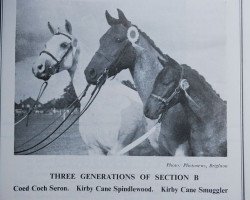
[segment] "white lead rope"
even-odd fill
[[[126,153],[137,146],[145,140],[151,135],[156,132],[157,129],[160,124],[158,121],[150,130],[140,137],[130,144],[123,148],[123,149],[116,153],[113,154],[116,155],[122,155]]]

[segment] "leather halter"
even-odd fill
[[[61,32],[58,32],[53,35],[63,35],[70,39],[71,40],[72,40],[72,36],[71,38],[70,36],[66,34]]]
[[[123,54],[129,46],[129,44],[131,44],[127,38],[124,42],[125,42],[122,48],[121,49],[117,59],[108,58],[110,57],[104,54],[104,53],[100,51],[96,51],[96,55],[97,54],[103,57],[110,63],[110,68],[109,66],[108,72],[112,72],[116,75],[119,70],[118,66],[119,62],[121,59],[123,55]],[[110,74],[107,75],[110,76]]]
[[[149,95],[155,98],[159,101],[163,103],[166,107],[170,102],[181,90],[182,89],[184,90],[182,86],[184,82],[188,82],[187,81],[186,79],[183,79],[183,68],[181,65],[181,78],[180,78],[178,86],[176,87],[174,91],[168,98],[162,97],[152,93]]]
[[[47,54],[48,55],[55,61],[56,61],[56,64],[55,64],[49,68],[50,70],[49,69],[49,74],[50,76],[54,74],[51,71],[53,66],[55,68],[54,72],[57,73],[59,72],[61,63],[62,63],[64,59],[69,53],[72,49],[73,48],[71,44],[70,44],[69,48],[67,50],[63,56],[62,56],[60,60],[57,59],[54,55],[49,52],[45,50],[41,51],[39,55],[43,54]],[[63,35],[69,39],[72,40],[72,39],[69,35],[59,32],[58,32],[55,34],[53,35]]]

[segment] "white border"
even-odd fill
[[[3,50],[4,48],[2,63],[3,61],[1,85],[1,161],[1,191],[2,199],[25,199],[28,197],[20,193],[18,195],[10,190],[14,184],[30,184],[33,182],[44,183],[48,181],[48,172],[55,171],[68,170],[77,173],[91,171],[100,172],[110,172],[110,168],[114,172],[130,172],[139,173],[143,172],[151,174],[153,169],[158,169],[156,173],[160,172],[164,173],[166,169],[165,166],[166,161],[175,163],[182,162],[182,159],[169,158],[165,161],[161,158],[115,157],[101,157],[59,156],[30,156],[26,157],[13,155],[14,139],[14,130],[13,126],[14,122],[14,84],[9,84],[15,82],[14,78],[15,54],[15,24],[15,0],[4,0],[3,9],[3,14],[4,18],[3,25]],[[239,155],[241,151],[239,134],[237,133],[238,129],[236,128],[231,132],[235,132],[236,134],[231,133],[229,139],[229,158],[199,158],[199,163],[214,162],[218,162],[227,163],[231,166],[229,171],[217,175],[227,179],[225,176],[231,175],[228,179],[230,182],[233,193],[229,195],[232,200],[238,199],[242,189],[239,184],[241,181],[239,170],[241,169],[241,163],[237,163]],[[227,66],[237,66],[240,62],[240,51],[238,25],[239,21],[237,19],[239,15],[238,1],[228,1],[228,31],[231,35],[228,35],[229,46],[234,48],[228,48],[228,56],[230,59]],[[239,110],[239,100],[228,102],[228,106],[236,109],[232,111],[228,111],[230,116],[234,116],[229,122],[229,124],[235,124],[238,128],[240,114],[234,115]],[[230,72],[236,76],[234,81],[239,83],[239,69],[233,67]],[[236,87],[236,91],[240,90],[238,86],[231,82],[230,86],[234,92]],[[210,179],[212,172],[204,174],[203,179]],[[184,158],[190,162],[197,162],[197,158]],[[159,199],[163,195],[155,196],[148,195],[146,198],[152,199],[152,197]],[[101,195],[96,195],[96,199],[102,199],[106,197]],[[53,198],[58,198],[63,194],[53,194]],[[249,68],[244,71],[244,77],[249,73]],[[112,195],[106,195],[107,198],[116,198]],[[250,141],[246,135],[245,142]],[[245,37],[245,45],[249,42]],[[191,170],[190,173],[195,173],[195,170]],[[203,199],[212,199],[208,196]],[[215,182],[220,180],[215,177]],[[244,64],[249,62],[246,59]],[[39,165],[39,172],[36,170]],[[249,52],[246,47],[245,52]],[[245,97],[249,101],[249,96]],[[127,198],[132,199],[129,195]],[[245,147],[249,149],[245,143]],[[203,184],[207,183],[203,180]],[[74,197],[66,195],[66,197]],[[247,105],[243,105],[247,108]],[[130,165],[127,165],[129,161]]]

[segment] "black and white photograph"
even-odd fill
[[[187,200],[247,200],[249,196],[246,189],[249,184],[249,163],[248,154],[249,144],[248,123],[249,57],[250,41],[247,36],[250,31],[246,14],[247,6],[246,0],[67,0],[2,0],[0,91],[0,199],[7,200],[46,199],[135,200],[139,199],[148,200],[156,199]]]
[[[52,1],[17,0],[16,11],[15,81],[15,142],[14,151],[15,155],[31,155],[35,154],[46,155],[118,155],[141,156],[170,156],[227,157],[227,97],[225,92],[227,84],[225,77],[226,65],[226,1],[220,1],[216,4],[212,1],[196,2],[196,8],[185,1],[176,2],[150,1],[142,7],[143,1],[72,1],[58,0]]]

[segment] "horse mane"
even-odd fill
[[[167,63],[170,64],[178,64],[177,61],[176,61],[172,58],[166,54],[163,53],[160,48],[156,46],[155,42],[144,32],[135,25],[132,26],[135,26],[138,30],[139,32],[149,43],[163,58],[165,58]]]
[[[155,42],[144,32],[139,29],[136,25],[132,25],[135,26],[138,30],[139,32],[149,43],[162,57],[166,59],[166,64],[172,65],[173,66],[177,64],[178,65],[179,65],[177,61],[176,61],[172,58],[166,54],[163,53],[160,48],[156,46]],[[206,80],[198,71],[185,64],[180,65],[188,68],[205,83],[208,88],[217,96],[221,99],[221,97],[220,96]]]
[[[194,75],[199,77],[210,90],[217,96],[221,99],[220,95],[215,91],[211,85],[211,84],[208,83],[204,77],[205,76],[203,76],[196,70],[185,64],[182,64],[180,65],[187,69],[191,71]]]

